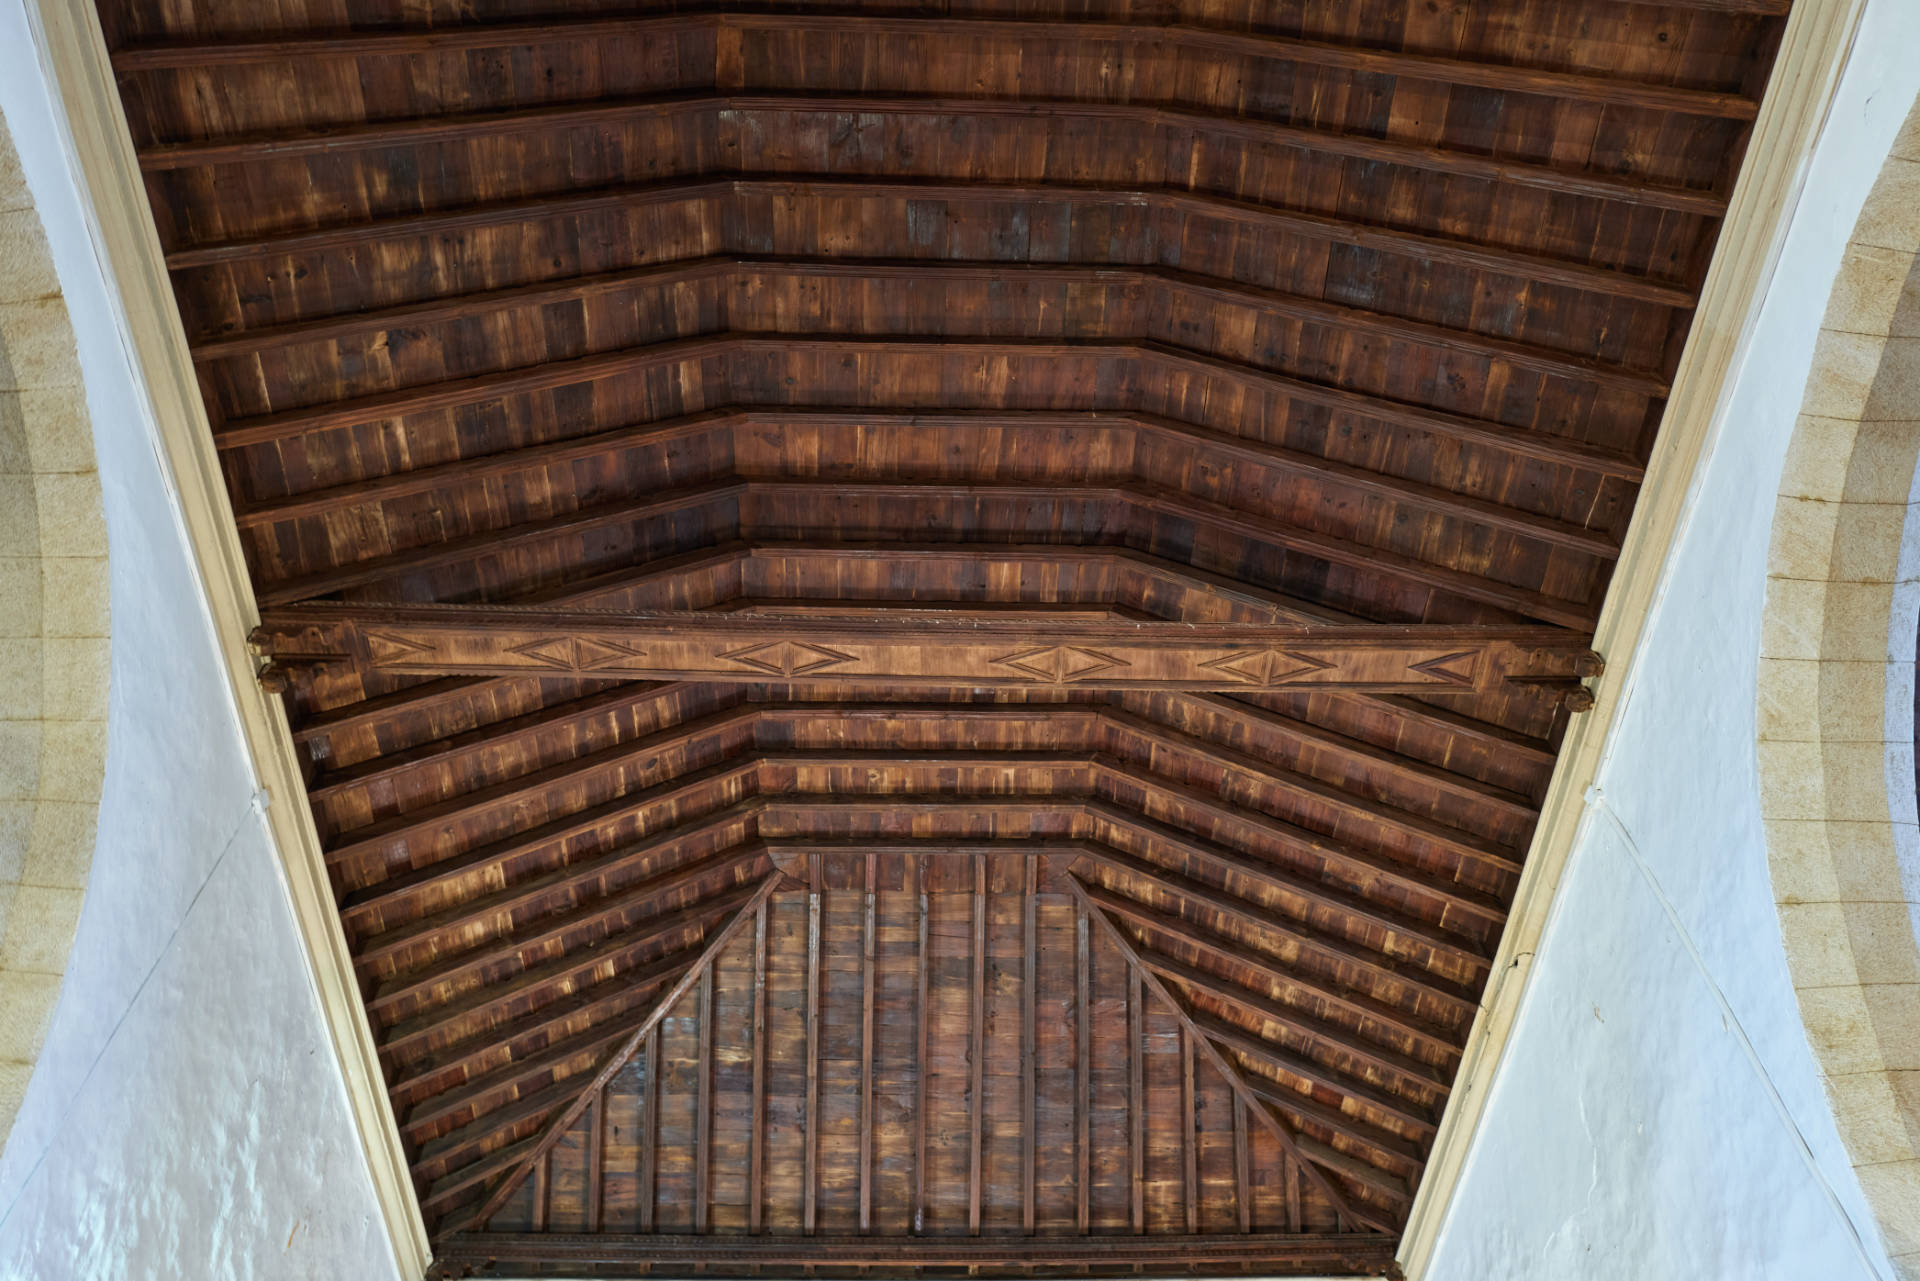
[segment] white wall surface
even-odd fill
[[[1920,0],[1872,0],[1821,139],[1782,255],[1696,484],[1598,780],[1482,1123],[1433,1259],[1432,1281],[1703,1278],[1861,1281],[1893,1274],[1839,1138],[1797,1011],[1774,906],[1758,801],[1755,694],[1767,551],[1779,477],[1831,286],[1861,206],[1920,84]]]
[[[63,137],[21,0],[0,0],[0,102],[46,228],[79,344],[109,531],[113,649],[106,780],[91,878],[55,1019],[0,1163],[0,1278],[348,1278],[378,1281],[396,1273],[274,851],[253,801],[255,784],[142,391],[136,385],[103,273],[89,238]]]

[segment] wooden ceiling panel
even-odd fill
[[[446,1275],[862,1275],[1383,1274],[1419,1187],[1569,716],[1590,704],[1591,641],[1787,6],[1782,0],[1136,3],[1125,0],[709,6],[312,0],[155,6],[104,0],[103,21],[262,612],[263,680],[283,693],[416,1189]]]

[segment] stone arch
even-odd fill
[[[107,549],[100,487],[75,341],[44,232],[7,129],[0,128],[0,1139],[10,1128],[45,1036],[70,953],[93,851],[97,808],[104,780],[109,667]]]
[[[1832,292],[1776,500],[1758,691],[1760,782],[1773,886],[1800,1011],[1850,1157],[1894,1259],[1907,1277],[1920,1277],[1920,814],[1916,814],[1915,727],[1916,622],[1920,620],[1920,226],[1920,104],[1916,104],[1859,218]]]

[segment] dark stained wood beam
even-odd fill
[[[820,1001],[822,929],[820,890],[816,859],[809,859],[807,882],[807,938],[805,1010],[805,1083],[803,1123],[803,1190],[802,1231],[811,1237],[817,1226],[819,1181],[820,1120],[818,1115],[820,1094]]]
[[[1716,217],[1724,211],[1727,197],[1716,192],[1551,165],[1498,159],[1474,152],[1226,113],[1201,106],[1011,98],[908,97],[836,93],[715,92],[695,90],[644,97],[354,123],[291,133],[266,133],[157,144],[139,151],[139,166],[147,172],[236,165],[550,133],[574,129],[685,119],[717,121],[720,116],[843,115],[1001,120],[1034,123],[1081,121],[1123,125],[1147,134],[1178,131],[1251,146],[1296,150],[1589,199]]]
[[[972,898],[972,934],[970,1000],[968,1109],[969,1113],[968,1208],[968,1233],[977,1237],[981,1230],[984,1166],[983,1140],[984,1102],[984,1067],[986,1036],[986,1002],[987,990],[985,974],[988,934],[987,862],[976,859],[974,866],[974,888]]]
[[[204,362],[234,356],[250,357],[307,343],[367,339],[388,330],[422,328],[518,309],[584,302],[613,294],[684,289],[703,284],[735,294],[770,280],[849,280],[881,286],[990,284],[1001,287],[1063,286],[1085,292],[1100,290],[1148,299],[1147,321],[1131,336],[1163,342],[1174,340],[1165,312],[1203,302],[1456,354],[1558,378],[1661,399],[1671,387],[1662,374],[1532,344],[1337,303],[1320,298],[1155,265],[889,261],[727,255],[653,264],[609,273],[464,295],[443,296],[390,308],[342,314],[211,336],[194,344],[195,360]]]
[[[1090,1232],[1093,1158],[1092,1149],[1092,1093],[1093,1025],[1090,926],[1084,907],[1075,904],[1075,968],[1076,992],[1074,1027],[1076,1039],[1075,1060],[1075,1102],[1074,1106],[1076,1166],[1076,1228],[1083,1236]]]
[[[931,972],[929,906],[926,884],[926,861],[924,855],[914,859],[918,935],[916,956],[915,1057],[915,1107],[913,1125],[913,1198],[910,1229],[916,1236],[924,1231],[929,1188],[927,1164],[927,1118],[930,1059],[929,1042],[932,1019],[929,988]]]
[[[1036,1164],[1038,1135],[1036,1085],[1038,978],[1037,910],[1039,860],[1028,860],[1025,865],[1022,905],[1023,968],[1021,990],[1021,1050],[1020,1054],[1022,1117],[1022,1227],[1030,1235],[1036,1230]]]
[[[767,904],[763,902],[756,910],[754,940],[754,972],[751,1023],[752,1050],[750,1115],[749,1119],[748,1232],[756,1234],[762,1231],[765,1201],[767,1126],[766,1082],[767,1078],[767,971],[768,959]]]
[[[1128,1077],[1129,1191],[1129,1221],[1134,1234],[1141,1235],[1147,1232],[1145,1201],[1145,1169],[1147,1149],[1148,1113],[1144,1074],[1144,984],[1138,972],[1130,964],[1126,977],[1126,1050]],[[1077,898],[1079,906],[1090,914],[1092,910],[1083,898]]]
[[[995,503],[1038,512],[1053,510],[1063,498],[1060,488],[1042,485],[851,482],[833,486],[811,481],[719,481],[641,499],[609,502],[540,521],[515,524],[354,561],[297,577],[263,582],[256,593],[262,607],[306,602],[520,550],[553,545],[612,528],[663,530],[667,522],[699,514],[720,527],[719,539],[729,542],[755,533],[752,512],[761,504],[795,500],[818,507],[837,494],[874,501]],[[1093,535],[1112,544],[1151,543],[1156,522],[1165,518],[1189,524],[1207,532],[1349,570],[1376,574],[1446,598],[1488,606],[1516,616],[1581,631],[1592,631],[1597,610],[1586,601],[1548,594],[1265,515],[1259,515],[1155,485],[1126,481],[1074,487],[1065,497],[1105,508],[1107,529]],[[1609,540],[1581,535],[1582,554],[1603,563],[1618,552]],[[1000,537],[1019,543],[1041,534],[1029,526],[1006,529]]]
[[[864,1234],[872,1231],[875,1138],[873,1082],[874,1068],[876,954],[876,855],[870,851],[865,860],[862,928],[861,993],[861,1063],[858,1126],[859,1231]]]
[[[743,32],[800,32],[838,35],[895,36],[1125,45],[1140,49],[1275,60],[1351,72],[1695,115],[1745,120],[1754,118],[1758,104],[1741,95],[1524,66],[1441,57],[1185,23],[1134,23],[1089,19],[1073,22],[1039,20],[874,14],[859,17],[773,12],[721,12],[705,14],[551,20],[537,25],[506,23],[326,34],[288,34],[269,40],[146,43],[117,50],[111,57],[117,72],[136,72],[290,62],[314,58],[393,57],[645,36],[660,38],[704,27]],[[1701,7],[1730,7],[1744,0],[1694,0]]]
[[[958,183],[941,180],[892,181],[868,176],[819,174],[795,177],[700,177],[582,192],[565,192],[519,200],[367,220],[252,239],[202,243],[173,249],[167,256],[168,267],[183,270],[275,257],[319,253],[396,239],[436,237],[501,226],[587,216],[611,209],[732,200],[740,196],[773,196],[788,202],[814,198],[921,199],[968,203],[1023,201],[1071,205],[1118,205],[1227,223],[1583,291],[1682,309],[1693,307],[1695,294],[1687,287],[1631,272],[1442,235],[1429,234],[1169,186],[1127,186],[1032,183]]]
[[[1078,881],[1069,877],[1068,886],[1110,942],[1126,958],[1133,974],[1180,1020],[1183,1030],[1195,1037],[1210,1062],[1242,1102],[1246,1102],[1288,1155],[1296,1159],[1342,1221],[1359,1227],[1391,1232],[1398,1226],[1378,1213],[1356,1206],[1302,1150],[1293,1131],[1253,1096],[1237,1068],[1195,1028],[1184,1006],[1169,992],[1160,976],[1145,963],[1128,936],[1091,901]]]
[[[662,1266],[761,1266],[791,1271],[805,1266],[878,1268],[1076,1266],[1147,1268],[1150,1272],[1195,1265],[1250,1266],[1263,1275],[1384,1276],[1390,1270],[1398,1235],[1391,1232],[1352,1232],[1333,1234],[1231,1234],[1216,1236],[1155,1235],[1084,1239],[1011,1236],[886,1238],[847,1236],[692,1236],[659,1234],[621,1235],[462,1233],[437,1242],[436,1265],[444,1276],[519,1276],[530,1263],[590,1269],[594,1276],[632,1278],[656,1275]]]
[[[1224,891],[1097,842],[1088,842],[1080,856],[1089,864],[1119,873],[1132,885],[1212,913],[1230,923],[1275,937],[1317,963],[1306,973],[1321,976],[1337,971],[1342,989],[1351,987],[1355,968],[1379,980],[1377,987],[1331,993],[1332,1000],[1343,1004],[1359,996],[1354,1012],[1361,1017],[1386,1018],[1407,1034],[1451,1045],[1451,1040],[1440,1029],[1424,1024],[1400,1024],[1393,1006],[1380,997],[1361,994],[1381,989],[1408,989],[1445,1007],[1457,1021],[1461,1032],[1479,1008],[1457,988],[1435,983],[1428,974],[1275,912],[1271,906]],[[1299,961],[1287,967],[1289,982],[1304,981]]]
[[[635,1030],[570,1102],[553,1115],[525,1155],[504,1171],[475,1216],[475,1222],[486,1223],[523,1179],[536,1160],[548,1153],[594,1095],[626,1064],[673,1005],[700,979],[713,960],[756,915],[759,907],[783,881],[783,875],[775,873],[764,878],[758,890],[713,933],[690,968],[662,995],[641,1027]]]
[[[396,674],[544,674],[735,682],[917,682],[968,686],[1210,689],[1215,690],[1330,687],[1354,691],[1489,691],[1515,680],[1571,679],[1598,674],[1601,662],[1578,633],[1538,627],[1412,625],[1319,626],[1255,623],[1191,624],[1113,619],[1099,622],[954,619],[885,611],[811,618],[689,611],[573,612],[497,606],[413,606],[307,604],[266,610],[254,642],[279,662],[331,661],[343,642],[373,670]]]
[[[695,1232],[708,1231],[712,1190],[713,1063],[714,1015],[715,987],[712,967],[710,963],[703,969],[697,992],[697,1033],[694,1153],[695,1160],[694,1177],[693,1218]],[[754,916],[757,920],[764,903],[764,899],[757,905]]]
[[[535,477],[553,468],[617,459],[630,450],[652,450],[723,431],[738,440],[742,431],[859,423],[885,431],[967,428],[986,434],[1007,429],[1051,429],[1065,436],[1095,428],[1122,432],[1235,464],[1380,499],[1604,559],[1613,559],[1619,548],[1605,532],[1533,510],[1479,498],[1333,459],[1143,412],[1054,413],[1031,411],[982,411],[907,414],[854,408],[789,410],[738,407],[587,434],[519,449],[507,450],[243,504],[235,517],[245,529],[355,510],[514,477]],[[1640,472],[1639,463],[1551,435],[1492,425],[1465,443],[1488,445],[1507,453],[1613,476]],[[698,490],[718,496],[776,494],[801,481],[734,476],[707,480]],[[1078,485],[1154,484],[1154,478],[1137,464],[1125,473],[1079,479]],[[681,558],[692,567],[700,563],[691,555]]]
[[[648,1031],[644,1046],[644,1075],[638,1180],[638,1218],[641,1232],[650,1232],[655,1223],[658,1188],[659,1138],[659,1084],[662,1059],[659,1043],[659,1029],[657,1021]]]
[[[1003,358],[1128,361],[1147,372],[1219,379],[1255,393],[1279,394],[1299,403],[1553,463],[1636,479],[1645,469],[1638,458],[1571,438],[1340,387],[1143,336],[1069,340],[982,337],[880,336],[808,332],[776,335],[719,331],[233,419],[215,426],[215,442],[224,452],[293,440],[323,432],[479,404],[608,379],[679,369],[694,363],[770,354],[785,359],[804,356]],[[663,436],[714,429],[736,410],[717,409],[712,418],[697,416],[660,425]],[[1235,444],[1269,462],[1287,463],[1290,454],[1210,431],[1204,438],[1211,447]],[[784,420],[804,421],[806,409],[740,408],[773,426]],[[1105,411],[1144,417],[1137,390],[1124,390]],[[1363,468],[1333,469],[1344,478],[1357,479]],[[884,417],[885,406],[859,412]],[[991,412],[1025,413],[1018,405]],[[963,416],[945,412],[940,417],[951,421]]]
[[[1339,982],[1307,973],[1247,947],[1200,924],[1161,911],[1096,883],[1082,881],[1090,900],[1112,917],[1128,919],[1146,930],[1255,975],[1269,985],[1304,996],[1306,1005],[1356,1021],[1364,1021],[1390,1030],[1395,1036],[1423,1048],[1450,1068],[1457,1064],[1465,1028],[1449,1033],[1387,1003],[1341,990]],[[1369,1039],[1384,1040],[1376,1029]]]

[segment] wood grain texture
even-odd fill
[[[1600,666],[1588,652],[1781,25],[1782,0],[1567,6],[1493,0],[1471,22],[1406,0],[1300,5],[959,0],[933,14],[868,3],[684,10],[398,3],[156,6],[104,0],[101,13],[271,652],[415,1184],[448,1272],[768,1275],[969,1269],[981,1276],[1384,1272],[1446,1106],[1565,728]]]

